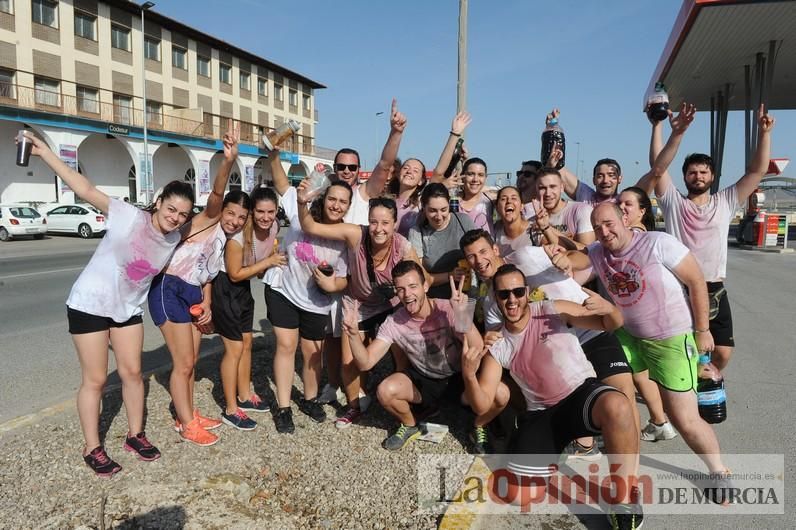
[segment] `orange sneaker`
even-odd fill
[[[202,447],[205,447],[213,445],[219,441],[219,436],[209,432],[201,427],[198,420],[194,419],[188,424],[183,427],[180,433],[181,438],[186,441]]]
[[[206,430],[213,430],[219,428],[223,423],[219,420],[210,418],[200,415],[198,409],[194,409],[194,420],[198,420],[201,427]]]

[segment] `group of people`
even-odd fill
[[[77,403],[85,442],[84,461],[97,475],[110,476],[121,470],[99,440],[98,423],[110,343],[115,353],[129,426],[124,448],[146,461],[161,455],[144,433],[141,364],[143,304],[161,331],[174,361],[169,385],[177,434],[187,441],[204,447],[217,443],[221,424],[248,431],[258,425],[248,414],[271,411],[278,433],[295,431],[290,403],[296,351],[301,351],[303,392],[297,408],[317,423],[327,420],[324,405],[345,395],[346,406],[334,422],[339,429],[355,425],[375,398],[399,425],[383,442],[384,449],[399,450],[421,434],[421,422],[439,412],[439,401],[448,394],[473,412],[472,451],[481,454],[493,451],[489,423],[505,411],[516,411],[516,423],[505,451],[513,456],[508,468],[519,477],[549,477],[562,451],[587,460],[602,456],[593,437],[602,435],[607,456],[619,474],[632,477],[638,466],[639,440],[667,440],[678,434],[704,462],[719,487],[730,487],[714,429],[699,416],[695,391],[698,354],[710,351],[719,370],[728,366],[734,344],[730,308],[725,285],[728,225],[739,205],[755,190],[768,166],[773,118],[759,108],[757,152],[745,175],[733,185],[711,195],[715,172],[709,155],[689,154],[682,167],[687,196],[679,193],[667,171],[696,112],[691,104],[670,115],[671,134],[664,145],[664,121],[652,122],[650,169],[634,186],[619,191],[624,176],[617,160],[602,158],[594,167],[592,188],[559,164],[563,154],[558,146],[546,161],[523,161],[515,184],[490,193],[486,188],[486,161],[468,156],[452,175],[446,171],[471,116],[457,113],[436,167],[429,173],[418,158],[397,159],[407,121],[393,100],[389,134],[378,163],[366,183],[359,182],[360,158],[355,149],[340,149],[335,158],[331,184],[315,199],[308,181],[291,187],[275,149],[269,157],[274,186],[224,193],[237,153],[238,131],[231,125],[222,140],[224,156],[204,211],[192,217],[194,197],[191,185],[176,181],[167,184],[146,211],[108,196],[63,162],[32,134],[33,151],[81,197],[107,215],[107,232],[67,299],[68,321],[83,373]],[[268,317],[276,338],[273,368],[276,402],[270,406],[251,389],[253,302],[249,279],[262,278]],[[225,347],[220,369],[225,404],[218,419],[204,415],[194,405],[194,371],[203,332],[220,334]],[[612,513],[614,527],[638,527],[643,518],[631,489]],[[369,391],[368,371],[389,352],[396,370]],[[666,233],[656,231],[649,195],[654,191],[665,220]],[[649,423],[641,427],[634,398],[638,390],[650,411]],[[291,225],[279,239],[276,211],[281,205]],[[478,300],[472,322],[460,323],[472,298]],[[451,211],[451,188],[460,189],[458,211]],[[517,487],[536,487],[519,480]]]

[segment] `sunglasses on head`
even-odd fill
[[[535,175],[536,173],[535,171],[527,170],[524,171],[522,170],[516,172],[516,176],[519,178],[526,177],[530,177]]]
[[[515,298],[519,299],[525,296],[527,291],[525,286],[511,289],[503,289],[495,291],[497,297],[501,300],[507,300],[512,293]]]
[[[369,208],[373,208],[379,206],[394,210],[396,209],[396,204],[394,199],[387,197],[377,197],[369,199]]]
[[[336,163],[335,166],[335,170],[338,171],[345,171],[346,167],[350,172],[355,172],[359,168],[359,164],[346,164]]]

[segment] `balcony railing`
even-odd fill
[[[47,90],[23,86],[0,81],[0,106],[4,106],[89,119],[112,124],[134,127],[143,127],[144,111],[128,104],[110,103],[90,98],[73,96]],[[147,113],[147,129],[151,131],[159,131],[206,139],[220,139],[227,129],[229,118],[207,113],[203,113],[204,121],[197,121],[171,114],[167,111],[156,113],[151,110]],[[333,158],[336,151],[316,146],[312,137],[303,135],[295,135],[281,146],[283,150],[323,158]],[[274,128],[237,120],[233,121],[240,126],[241,143],[262,147],[262,137]]]

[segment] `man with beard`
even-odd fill
[[[467,343],[480,349],[483,343],[480,335],[474,325],[465,334],[454,331],[454,305],[462,301],[460,290],[452,289],[454,295],[451,300],[431,299],[426,296],[429,286],[422,269],[416,262],[407,260],[397,263],[392,271],[394,286],[402,307],[388,317],[380,327],[375,339],[365,346],[359,332],[355,312],[345,311],[343,326],[349,338],[354,359],[360,370],[369,370],[389,351],[392,344],[397,344],[405,353],[409,366],[404,370],[388,376],[378,385],[377,396],[384,409],[401,422],[399,428],[381,444],[385,449],[397,451],[421,434],[411,405],[435,406],[449,387],[455,383],[461,369],[462,341],[466,338]],[[508,400],[508,389],[495,393],[493,405],[482,412],[486,424],[504,408]]]
[[[712,158],[708,155],[696,153],[686,157],[682,167],[687,195],[683,196],[675,187],[667,170],[675,156],[681,141],[696,112],[695,106],[684,103],[677,118],[670,112],[671,135],[667,143],[657,157],[653,170],[655,180],[655,192],[665,219],[666,232],[677,238],[692,252],[700,266],[707,283],[710,302],[710,315],[709,328],[697,329],[698,333],[710,330],[716,345],[711,361],[722,371],[727,365],[734,347],[734,342],[731,310],[724,283],[726,275],[727,243],[730,222],[737,210],[757,188],[769,165],[771,137],[775,119],[767,114],[762,103],[758,111],[758,128],[759,134],[757,148],[747,172],[734,184],[711,195],[711,187],[715,179],[715,171]]]

